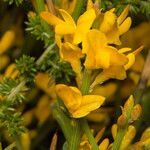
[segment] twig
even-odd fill
[[[134,94],[135,102],[137,103],[141,103],[141,101],[145,87],[147,83],[150,73],[150,50],[149,50],[145,63],[141,76],[139,82],[138,86]]]

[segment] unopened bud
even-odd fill
[[[142,110],[141,106],[138,104],[136,105],[135,105],[131,114],[131,117],[133,121],[137,120],[141,114]]]
[[[130,125],[128,128],[128,129],[124,137],[122,142],[120,150],[121,149],[125,149],[123,150],[127,149],[127,148],[132,141],[136,134],[136,130],[134,126]]]
[[[123,114],[118,118],[117,123],[117,125],[121,127],[125,126],[127,122],[127,119],[125,115]]]
[[[111,129],[112,135],[115,140],[116,134],[117,136],[117,131],[118,127],[117,124],[114,124]]]
[[[134,100],[133,95],[131,95],[124,105],[124,110],[126,111],[130,109],[134,106]]]

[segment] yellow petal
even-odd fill
[[[88,0],[87,5],[87,10],[91,9],[91,7],[92,9],[94,4],[92,0]]]
[[[120,15],[117,20],[118,25],[119,25],[124,21],[128,14],[129,10],[129,4],[123,11]]]
[[[128,31],[131,25],[132,21],[130,17],[129,17],[126,19],[125,20],[119,27],[119,31],[120,35],[121,35]]]
[[[110,68],[102,70],[104,71],[102,72],[96,77],[94,82],[91,84],[90,88],[93,89],[93,87],[97,85],[98,84],[100,84],[104,82],[109,79],[113,79],[124,80],[126,78],[126,74],[125,70],[123,66],[111,66]]]
[[[75,28],[71,25],[64,22],[63,23],[56,25],[55,29],[55,33],[58,34],[62,35],[69,34],[73,34],[75,32]]]
[[[100,107],[104,102],[105,98],[101,96],[93,95],[86,95],[82,97],[81,103],[79,108],[72,114],[74,118],[78,118],[83,117],[90,113],[92,111]]]
[[[117,130],[118,128],[117,124],[114,124],[111,129],[112,134],[113,138],[114,140],[117,134]]]
[[[100,31],[104,32],[105,33],[111,30],[116,21],[116,17],[117,18],[115,14],[110,11],[108,11],[104,14],[104,18],[100,26]]]
[[[68,12],[62,9],[59,9],[59,11],[66,23],[70,25],[74,28],[76,28],[76,25],[73,19],[69,13],[66,13]]]
[[[87,42],[89,43],[90,47],[90,48],[95,49],[100,49],[102,47],[107,45],[107,39],[105,35],[105,34],[98,30],[94,29],[93,29],[89,31],[87,35]]]
[[[82,97],[81,93],[78,89],[74,87],[73,89],[71,86],[71,88],[68,86],[63,84],[59,84],[57,85],[56,86],[56,92],[57,94],[61,99],[62,100],[69,111],[70,112],[74,111],[80,106],[81,102],[81,97]]]
[[[95,54],[96,56],[95,55],[96,63],[95,69],[102,68],[108,68],[110,65],[110,61],[111,57],[110,59],[110,53],[106,52],[108,51],[98,49],[99,52],[98,52]]]
[[[46,11],[42,12],[41,11],[40,15],[43,19],[51,25],[55,25],[54,26],[64,22],[65,21],[63,21],[54,15]]]
[[[88,10],[83,14],[80,16],[77,22],[77,27],[74,37],[74,44],[78,44],[82,41],[84,37],[91,27],[95,18],[96,18],[96,15],[94,9],[90,9]]]
[[[131,48],[122,48],[118,50],[118,52],[123,54],[124,53],[128,52],[132,50]]]
[[[120,34],[117,24],[115,23],[112,27],[110,31],[106,33],[106,36],[109,44],[113,44],[120,45],[121,43],[120,39],[119,38]]]
[[[131,53],[127,55],[128,61],[129,62],[125,65],[124,66],[125,70],[128,70],[131,66],[132,68],[132,66],[135,62],[135,55],[132,53]]]
[[[83,55],[82,54],[81,49],[76,46],[71,44],[67,42],[63,44],[61,49],[62,59],[64,59],[64,60],[69,62],[71,65],[73,69],[76,74],[77,83],[79,84],[80,81],[82,77],[81,71],[82,69],[80,59]]]
[[[99,149],[102,150],[107,150],[107,149],[109,145],[109,139],[107,138],[105,138],[101,143],[99,146]]]

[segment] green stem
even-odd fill
[[[64,113],[60,108],[58,105],[59,104],[54,104],[53,109],[52,107],[52,112],[54,117],[57,121],[61,128],[67,141],[69,141],[70,138],[72,133],[71,122],[71,121]]]
[[[44,0],[36,0],[37,8],[37,13],[39,14],[43,11],[45,10],[45,5]],[[50,27],[46,21],[44,21],[41,17],[41,24],[46,31],[47,33],[51,33],[50,28]]]
[[[93,135],[90,129],[87,121],[85,120],[87,119],[82,118],[80,121],[82,129],[88,138],[89,141],[91,145],[93,150],[99,150],[99,148]],[[85,69],[84,71],[82,84],[81,89],[81,91],[83,95],[87,95],[89,92],[90,87],[90,83],[91,75],[89,70]]]
[[[67,141],[67,144],[70,150],[78,150],[79,145],[80,141],[81,134],[80,130],[80,126],[78,122],[78,120],[74,120],[68,117],[67,116],[61,109],[59,103],[58,105],[58,101],[53,107],[52,110],[54,118],[55,118],[60,126]]]
[[[124,127],[126,128],[120,129],[119,130],[115,138],[115,140],[112,147],[112,150],[119,150],[123,139],[127,130],[128,126]]]
[[[86,120],[85,119],[81,119],[81,121],[82,129],[88,138],[89,141],[91,145],[93,150],[99,150],[99,148],[93,135],[90,129]]]
[[[72,121],[73,127],[73,135],[71,137],[69,144],[69,149],[72,150],[78,150],[79,145],[81,136],[79,135],[81,135],[80,130],[80,126],[77,120],[76,121]]]
[[[90,71],[86,69],[84,71],[82,82],[81,91],[83,95],[85,95],[89,93],[90,83],[90,79],[91,75],[90,77]]]
[[[17,150],[22,150],[23,149],[22,144],[20,140],[19,136],[15,135],[14,138],[16,142],[16,146]]]
[[[16,147],[16,143],[15,142],[11,144],[4,149],[5,150],[12,150]],[[1,150],[1,149],[0,148],[0,150]]]
[[[72,14],[73,19],[74,17],[75,23],[81,14],[81,12],[84,7],[84,6],[87,2],[87,0],[77,0],[76,2],[76,6]]]

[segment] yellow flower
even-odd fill
[[[13,43],[15,38],[15,34],[13,30],[9,30],[6,32],[5,33],[1,39],[0,42],[0,56],[2,54],[11,47]]]
[[[129,9],[129,7],[128,5],[120,15],[119,17],[116,16],[114,12],[115,9],[111,9],[111,10],[106,12],[103,14],[101,14],[100,20],[102,20],[100,24],[100,25],[99,29],[104,33],[105,33],[106,36],[109,43],[109,44],[113,44],[120,45],[121,43],[119,38],[120,36],[121,35],[128,31],[131,25],[131,18],[129,17],[127,17]]]
[[[76,74],[76,79],[79,86],[82,78],[82,74],[81,72],[82,68],[81,65],[80,58],[84,56],[83,55],[82,52],[80,48],[76,46],[71,44],[72,43],[65,42],[67,43],[62,44],[62,46],[60,50],[61,52],[62,59],[69,62],[71,65],[73,69]]]
[[[124,55],[118,52],[116,48],[113,47],[108,45],[108,42],[106,37],[105,34],[98,30],[94,29],[88,32],[86,38],[83,42],[83,53],[86,53],[87,57],[86,55],[85,67],[89,69],[97,69],[101,68],[104,69],[108,68],[113,65],[117,66],[121,66],[125,65],[128,61],[128,58]]]
[[[80,91],[80,90],[75,87],[65,85],[61,84],[57,84],[59,85],[56,85],[56,91],[57,95],[61,98],[68,110],[72,116],[72,117],[76,118],[80,118],[85,116],[91,112],[92,111],[99,108],[104,102],[105,98],[101,96],[97,95],[84,95],[83,97]]]
[[[53,99],[57,98],[56,97],[55,88],[55,83],[53,81],[52,77],[50,77],[47,73],[43,73],[39,72],[36,76],[35,78],[35,82],[38,88],[40,88],[42,90]]]
[[[7,55],[3,54],[5,55],[0,55],[0,70],[4,69],[9,63],[10,59]]]
[[[61,19],[50,13],[45,11],[41,13],[41,17],[51,25],[55,26],[55,33],[59,35],[72,35],[73,37],[73,43],[75,44],[79,44],[84,38],[91,27],[94,20],[96,16],[95,13],[94,9],[90,9],[85,12],[85,13],[81,15],[77,21],[77,24],[76,24],[71,16],[65,10],[61,9],[59,9],[59,11],[63,19]]]

